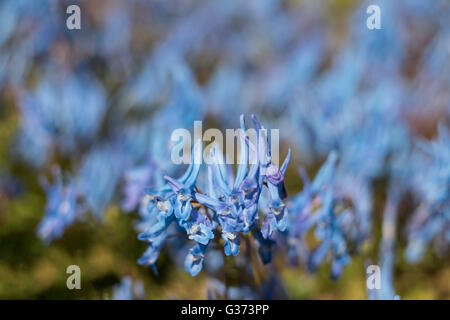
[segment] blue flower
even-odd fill
[[[264,222],[262,226],[262,233],[265,238],[269,238],[274,230],[277,230],[283,232],[286,230],[288,222],[288,214],[286,206],[281,200],[286,197],[286,192],[284,187],[283,178],[275,183],[268,181],[268,187],[270,196],[269,207],[269,211]],[[284,177],[284,173],[285,173],[290,160],[291,150],[290,152],[290,148],[288,154],[282,166],[279,171],[280,175]]]
[[[149,160],[149,163],[145,165],[134,167],[126,171],[124,175],[125,183],[123,190],[125,197],[122,203],[122,208],[128,212],[133,210],[137,208],[140,201],[144,194],[146,187],[151,183],[154,171],[154,166]]]
[[[188,272],[193,276],[196,276],[202,269],[204,260],[204,256],[206,248],[206,246],[204,245],[198,244],[193,247],[187,255],[184,263],[185,269]]]
[[[315,236],[322,242],[309,254],[308,261],[308,267],[310,271],[315,271],[325,260],[329,255],[331,259],[331,277],[336,280],[341,274],[344,266],[349,263],[349,256],[347,250],[347,240],[344,235],[349,227],[345,210],[338,214],[336,207],[341,206],[345,207],[345,199],[336,195],[336,178],[337,156],[337,152],[331,152],[326,161],[316,175],[314,180],[310,183],[307,176],[303,173],[305,184],[305,190],[293,197],[292,202],[288,206],[293,217],[288,233],[288,240],[291,247],[289,251],[290,257],[295,259],[297,245],[301,250],[307,246],[299,244],[309,230],[315,229]],[[350,221],[352,225],[355,222]]]
[[[176,196],[175,201],[174,211],[176,217],[180,222],[188,219],[193,209],[191,202],[193,195],[193,189],[199,174],[200,170],[200,163],[196,163],[195,156],[201,152],[201,143],[197,142],[194,146],[192,154],[192,161],[194,161],[193,165],[189,167],[189,171],[186,176],[183,180],[183,182],[180,182],[168,176],[164,176],[164,178],[173,192]]]
[[[189,239],[193,240],[201,244],[206,245],[208,244],[210,240],[214,238],[214,232],[216,225],[212,222],[210,220],[206,214],[193,210],[190,221],[182,221],[180,226],[184,227]]]
[[[39,236],[44,242],[49,243],[54,239],[59,238],[63,235],[65,229],[72,224],[81,212],[77,204],[77,190],[72,180],[69,176],[65,176],[64,179],[59,167],[55,167],[54,172],[54,184],[51,186],[47,180],[43,180],[43,186],[46,191],[48,200],[46,205],[44,218],[43,218],[38,227],[37,232]]]
[[[408,225],[408,245],[405,253],[407,260],[414,263],[421,260],[428,244],[434,240],[440,243],[441,250],[444,252],[449,247],[450,241],[450,197],[450,130],[442,125],[440,125],[438,138],[427,144],[422,142],[422,148],[424,152],[415,154],[415,163],[414,172],[410,181],[413,185],[413,189],[420,198],[421,202],[415,211]]]
[[[208,280],[207,287],[207,295],[209,300],[225,299],[238,300],[236,299],[250,300],[254,300],[258,298],[258,295],[255,289],[250,287],[251,286],[243,285],[238,287],[234,286],[227,286],[222,282],[217,279],[213,278]]]
[[[148,241],[149,245],[148,247],[142,256],[138,261],[138,264],[151,267],[156,274],[157,272],[156,263],[160,255],[162,249],[167,237],[167,232],[164,230],[158,235],[148,239],[142,239]]]
[[[90,208],[99,220],[102,216],[104,211],[113,198],[118,183],[121,176],[121,168],[123,164],[123,158],[119,148],[113,145],[106,145],[93,149],[83,160],[77,176],[77,188]]]
[[[119,285],[114,286],[112,300],[131,300],[135,299],[138,300],[145,299],[145,291],[144,286],[142,281],[138,280],[133,280],[130,276],[126,276],[122,278],[122,279]]]
[[[224,241],[224,251],[227,256],[231,255],[236,256],[239,252],[240,245],[240,241],[239,234],[238,233],[231,230],[229,231],[225,229],[223,229],[221,235],[221,236]]]

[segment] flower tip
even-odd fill
[[[331,162],[332,161],[334,164],[338,159],[338,154],[337,150],[333,149],[329,154],[329,156],[328,156]]]

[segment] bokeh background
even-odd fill
[[[150,299],[183,298],[205,298],[208,276],[205,271],[193,278],[164,250],[158,263],[158,275],[136,263],[147,245],[137,239],[136,225],[139,220],[135,199],[128,199],[125,188],[129,170],[152,161],[162,172],[173,170],[168,143],[172,130],[178,128],[193,129],[193,120],[204,120],[204,127],[237,128],[240,114],[256,113],[267,128],[280,128],[282,156],[292,146],[293,158],[285,180],[288,192],[293,195],[304,187],[296,169],[302,164],[313,177],[331,149],[337,149],[341,155],[343,173],[356,172],[370,181],[370,235],[338,280],[330,280],[328,263],[311,273],[303,266],[289,267],[281,253],[274,262],[289,299],[366,299],[365,265],[378,260],[388,180],[395,175],[410,176],[429,167],[410,156],[418,142],[425,143],[438,137],[438,124],[448,128],[450,112],[450,7],[448,1],[401,0],[397,1],[229,0],[225,1],[163,0],[120,0],[52,1],[2,0],[0,8],[0,299],[99,299],[120,297],[120,283],[128,285],[126,276],[141,284],[140,295]],[[420,201],[413,193],[415,186],[426,183],[419,179],[406,188],[407,194],[399,209],[395,249],[394,280],[396,291],[403,299],[450,299],[450,270],[448,250],[448,216],[440,222],[447,234],[447,246],[437,254],[430,244],[419,263],[409,263],[405,257],[408,237],[405,227]],[[44,176],[52,182],[56,166],[85,186],[86,211],[57,238],[49,243],[36,230],[44,217],[47,195],[42,183]],[[81,290],[67,290],[65,269],[72,264],[79,265],[82,273]],[[81,30],[67,30],[66,25],[66,7],[72,3],[81,7]],[[382,30],[368,30],[366,9],[371,3],[381,6]],[[450,178],[443,181],[449,199]]]

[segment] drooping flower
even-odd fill
[[[41,181],[47,194],[47,202],[45,210],[45,214],[37,229],[37,233],[42,240],[47,243],[62,236],[66,228],[70,226],[81,212],[77,204],[77,190],[73,180],[67,175],[64,177],[59,167],[54,167],[54,181],[52,185],[45,179]]]
[[[121,168],[123,164],[123,158],[120,150],[114,145],[106,145],[94,149],[84,158],[77,176],[77,188],[91,210],[98,219],[102,218],[104,211],[113,198],[118,183],[122,173]]]
[[[314,271],[325,261],[328,256],[331,258],[331,277],[334,279],[338,278],[342,272],[344,266],[349,263],[349,257],[345,232],[348,227],[348,223],[346,220],[345,210],[337,209],[341,206],[345,207],[345,203],[344,198],[340,197],[336,194],[336,180],[337,152],[331,152],[326,161],[316,175],[315,179],[311,183],[306,175],[303,173],[305,184],[305,189],[301,192],[293,197],[288,204],[292,217],[291,224],[288,234],[288,241],[290,257],[295,260],[298,258],[307,259],[309,270]],[[320,244],[310,253],[307,247],[303,242],[306,235],[310,230],[314,230],[315,237],[320,240]]]
[[[206,248],[206,245],[196,244],[189,252],[186,257],[184,265],[185,266],[185,270],[191,274],[192,276],[196,276],[202,269],[204,260],[204,256]]]
[[[129,276],[125,276],[118,285],[114,286],[113,291],[112,300],[138,300],[145,299],[145,291],[143,283],[141,280],[134,280]]]
[[[405,253],[407,260],[414,263],[420,261],[423,256],[427,246],[434,241],[436,250],[439,254],[448,250],[450,242],[450,130],[442,125],[439,128],[439,134],[436,140],[428,144],[423,144],[423,148],[426,154],[421,153],[415,155],[417,168],[414,173],[412,181],[413,181],[414,190],[421,200],[420,204],[414,213],[408,225],[408,245]]]

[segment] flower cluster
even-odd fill
[[[331,276],[335,279],[341,275],[343,267],[349,262],[349,257],[346,237],[350,237],[355,226],[355,211],[350,208],[345,197],[338,194],[337,186],[335,180],[335,174],[337,162],[337,156],[336,152],[332,152],[317,174],[314,180],[310,182],[308,176],[303,172],[305,186],[303,191],[295,196],[290,200],[288,209],[292,217],[292,224],[289,230],[288,239],[290,258],[301,258],[307,256],[309,269],[313,271],[323,262],[329,251],[331,258]],[[315,235],[321,241],[318,246],[312,253],[308,254],[304,239],[307,232],[312,229],[315,229]]]
[[[413,178],[415,187],[414,189],[419,195],[421,201],[413,215],[408,227],[408,245],[405,253],[407,259],[411,262],[418,262],[423,256],[426,249],[431,242],[434,241],[436,250],[439,254],[444,255],[449,250],[450,242],[450,130],[443,126],[439,126],[439,134],[436,140],[429,143],[423,144],[423,152],[417,155],[418,158],[416,164],[422,168],[422,170],[417,170]]]
[[[130,276],[126,276],[121,279],[121,283],[117,285],[113,288],[113,292],[112,299],[115,300],[140,300],[145,299],[145,291],[143,283],[141,280],[133,280]]]
[[[192,152],[191,163],[184,174],[178,180],[165,175],[166,185],[156,190],[149,190],[145,196],[146,219],[153,220],[144,232],[139,235],[139,239],[150,243],[139,263],[154,266],[167,236],[170,225],[174,223],[187,234],[187,238],[196,242],[185,258],[185,269],[194,276],[201,271],[206,250],[217,234],[220,234],[226,256],[236,256],[239,252],[241,234],[246,235],[251,232],[258,235],[254,237],[262,242],[269,240],[274,231],[285,232],[287,225],[288,215],[285,203],[286,193],[283,180],[291,155],[290,150],[283,164],[278,169],[271,161],[270,153],[264,143],[253,145],[245,134],[246,130],[244,115],[240,119],[241,130],[240,143],[240,160],[234,180],[229,182],[230,173],[223,164],[218,150],[211,149],[213,164],[208,165],[207,174],[207,190],[204,194],[197,186],[201,164],[196,160],[202,149],[200,141],[196,143]],[[266,212],[260,225],[259,209],[262,202],[266,204]],[[254,149],[254,162],[249,166],[249,148]],[[251,116],[256,129],[262,129],[261,125],[255,116]],[[268,196],[261,201],[262,189],[268,189]],[[260,138],[261,130],[257,130],[258,134],[257,141],[265,141],[268,137]]]

